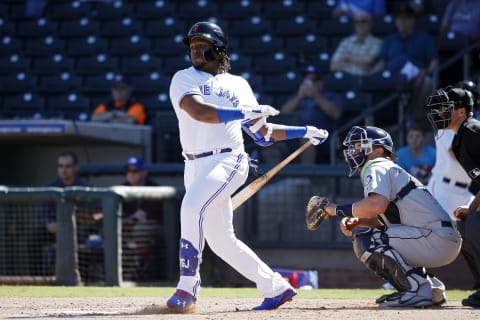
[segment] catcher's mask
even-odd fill
[[[190,29],[187,35],[183,39],[183,43],[190,49],[190,45],[191,39],[195,37],[199,37],[212,43],[212,49],[205,52],[204,55],[207,61],[219,60],[221,58],[220,53],[226,53],[227,47],[227,40],[222,29],[217,25],[211,22],[196,22]]]
[[[393,152],[393,142],[389,133],[380,128],[369,126],[353,126],[343,141],[344,151],[343,151],[345,160],[350,168],[349,177],[353,176],[360,167],[363,166],[366,161],[367,156],[371,154],[375,145],[383,147],[389,154],[393,161],[397,158]]]
[[[427,98],[427,107],[429,107],[431,111],[426,115],[434,130],[436,136],[438,130],[447,128],[451,124],[452,111],[453,109],[464,108],[468,111],[470,116],[473,115],[473,102],[472,95],[470,91],[450,86],[437,90],[435,93]]]

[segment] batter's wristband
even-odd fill
[[[353,204],[348,204],[346,205],[337,205],[336,210],[336,215],[342,217],[353,217]]]
[[[242,109],[232,108],[217,108],[217,113],[220,123],[229,122],[235,120],[244,119],[244,115],[241,110]]]
[[[307,131],[307,128],[303,126],[304,127],[294,126],[289,126],[284,129],[285,131],[287,141],[289,139],[300,138],[304,137]]]

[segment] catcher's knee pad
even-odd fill
[[[189,241],[182,238],[180,241],[179,260],[180,258],[180,275],[185,276],[194,276],[196,272],[198,266],[199,258],[199,252]]]
[[[372,253],[371,249],[372,245],[372,240],[373,228],[355,228],[353,231],[353,249],[356,256],[360,261],[364,263],[370,257]]]

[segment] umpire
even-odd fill
[[[435,131],[439,129],[452,129],[455,133],[451,148],[457,159],[463,168],[470,177],[474,183],[480,183],[480,150],[479,146],[480,136],[480,122],[473,117],[473,98],[471,92],[467,90],[450,86],[436,91],[434,95],[430,96],[427,100],[427,105],[431,110],[427,116]],[[462,305],[480,309],[480,231],[480,213],[479,209],[480,203],[480,192],[477,192],[476,196],[469,206],[458,207],[454,212],[454,216],[459,220],[458,227],[463,239],[461,252],[465,259],[474,277],[474,287],[477,291],[472,294],[467,298],[462,300]]]

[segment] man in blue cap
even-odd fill
[[[311,125],[319,128],[323,128],[330,132],[335,131],[336,124],[343,112],[343,105],[341,97],[335,93],[322,90],[324,86],[323,74],[317,66],[313,65],[307,65],[304,70],[304,79],[298,88],[296,94],[281,107],[281,112],[299,112],[299,125]],[[325,163],[329,161],[329,144],[323,144],[314,148],[310,148],[304,151],[300,156],[300,163]]]

